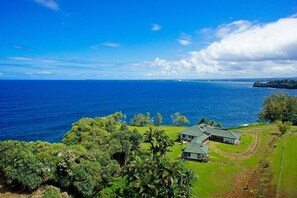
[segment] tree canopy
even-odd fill
[[[263,107],[259,114],[259,119],[262,121],[274,122],[277,120],[279,120],[283,122],[289,121],[293,123],[295,126],[297,123],[297,97],[291,96],[287,94],[281,93],[277,94],[272,94],[272,95],[265,98]]]
[[[172,113],[171,117],[173,125],[177,126],[181,126],[182,124],[186,124],[191,122],[186,118],[187,117],[183,115],[179,112],[177,112],[173,114]]]
[[[170,151],[169,147],[173,146],[173,141],[166,135],[165,131],[157,129],[151,129],[144,134],[144,141],[150,145],[149,149],[141,149],[142,135],[135,130],[130,130],[122,120],[124,116],[121,112],[116,113],[105,117],[91,118],[83,118],[73,124],[72,127],[64,137],[62,143],[32,142],[6,141],[0,142],[0,174],[3,180],[6,184],[31,191],[43,185],[52,184],[67,191],[75,197],[188,197],[190,194],[190,187],[195,178],[193,171],[184,167],[183,162],[173,162],[166,158],[166,152]]]
[[[217,122],[213,120],[208,121],[206,118],[201,118],[198,122],[198,124],[207,124],[214,127],[222,128],[224,126],[219,122]]]
[[[149,124],[153,124],[153,120],[150,116],[150,114],[148,111],[145,115],[141,113],[134,115],[134,116],[131,120],[131,125],[134,126],[138,126],[142,127],[147,125]]]

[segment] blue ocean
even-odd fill
[[[150,112],[153,115],[159,112],[163,115],[164,120],[163,124],[171,124],[171,120],[170,115],[175,112],[180,112],[186,116],[190,121],[191,125],[196,124],[199,119],[203,117],[221,122],[226,127],[236,126],[242,124],[256,122],[258,114],[263,104],[264,98],[273,93],[284,92],[297,96],[297,90],[287,90],[260,88],[252,88],[252,81],[173,81],[167,80],[161,81],[116,81],[110,80],[102,81],[98,80],[72,81],[40,81],[36,80],[32,81],[20,80],[0,80],[0,140],[6,140],[10,139],[17,140],[32,141],[39,140],[53,142],[60,142],[67,131],[71,128],[71,124],[83,117],[96,117],[111,114],[117,111],[121,111],[127,115],[127,123],[129,123],[134,114]]]

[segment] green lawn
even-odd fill
[[[232,165],[215,162],[211,161],[207,163],[203,163],[195,161],[186,161],[186,166],[187,166],[195,171],[199,179],[194,183],[193,188],[193,193],[194,197],[207,197],[217,195],[222,195],[228,192],[232,186],[232,180],[235,174],[242,169],[241,167]],[[178,134],[182,131],[188,127],[164,126],[160,126],[160,130],[165,130],[168,136],[175,140],[178,138]],[[171,149],[172,151],[167,154],[168,157],[174,160],[179,160],[183,150],[186,146],[186,144],[181,145],[176,141]],[[210,159],[213,159],[224,162],[230,162],[229,159],[209,149]],[[144,133],[145,131],[149,130],[149,126],[141,127],[129,126],[130,129],[137,129],[140,133]],[[228,145],[235,149],[234,153],[239,148],[241,152],[247,146],[236,146]],[[148,144],[143,144],[141,148],[147,148]],[[250,140],[249,135],[248,134],[244,139]],[[150,126],[154,128],[158,126]]]
[[[236,145],[227,144],[217,143],[219,142],[214,142],[215,146],[219,149],[225,152],[234,153],[241,153],[248,149],[251,144],[252,144],[253,140],[253,136],[249,134],[241,134],[241,137],[240,144]]]
[[[281,178],[280,187],[280,193],[284,195],[286,197],[293,197],[297,195],[297,157],[296,153],[297,135],[296,133],[292,134],[288,134],[284,135],[282,139],[276,146],[276,150],[274,156],[272,160],[273,172],[274,170],[273,184],[277,186],[278,184],[279,174],[281,170],[280,180]],[[284,151],[282,169],[281,168],[281,162],[283,146],[284,146]]]
[[[273,125],[264,124],[266,125],[254,125],[235,129],[242,132],[256,130],[260,132],[259,138],[260,138],[259,146],[254,154],[248,158],[238,159],[230,159],[212,150],[211,148],[209,149],[210,159],[216,161],[209,161],[208,163],[204,163],[193,161],[185,161],[186,166],[196,171],[198,179],[193,186],[193,197],[209,197],[222,196],[226,193],[231,190],[233,183],[234,176],[245,168],[256,168],[260,159],[267,154],[265,154],[268,144],[272,139],[276,137],[277,127]],[[290,136],[286,135],[281,142],[278,143],[274,152],[270,157],[274,176],[272,183],[274,186],[277,182],[277,178],[275,176],[279,170],[280,158],[282,144],[286,141],[286,147],[282,175],[282,180],[281,189],[290,197],[297,194],[297,188],[293,188],[297,183],[297,154],[296,156],[294,146],[297,142],[297,134],[295,134]],[[240,144],[236,146],[220,143],[215,143],[217,148],[225,152],[237,153],[244,152],[253,142],[253,135],[243,133],[242,135]],[[176,141],[171,149],[172,151],[166,155],[173,160],[179,160],[183,149],[185,148],[186,144],[181,145]],[[166,131],[167,135],[176,140],[180,132],[186,129],[186,127],[166,126],[160,126],[159,128]],[[150,129],[148,127],[139,127],[129,126],[130,130],[136,128],[141,134]],[[291,131],[297,131],[297,127],[292,127]],[[147,148],[148,144],[143,144],[141,148]],[[208,142],[212,144],[214,142]]]

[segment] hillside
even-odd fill
[[[295,151],[293,146],[297,141],[297,126],[291,128],[292,133],[280,137],[277,127],[271,124],[255,125],[232,129],[242,133],[242,139],[239,145],[231,145],[214,142],[209,142],[210,146],[210,160],[207,164],[194,161],[186,161],[186,165],[196,171],[198,179],[193,186],[193,197],[275,197],[277,193],[283,197],[290,197],[297,194],[297,190],[292,185],[297,183],[297,172],[295,171],[297,164],[296,156],[291,153]],[[178,160],[186,144],[181,145],[176,141],[171,152],[167,155],[173,160]],[[162,126],[161,129],[165,130],[170,137],[175,140],[179,132],[183,131],[185,127]],[[142,133],[149,129],[147,127],[130,127],[135,128]],[[282,155],[283,155],[283,165],[280,167]],[[282,151],[283,145],[285,145],[284,151]],[[144,148],[149,145],[143,145]]]
[[[297,182],[297,172],[295,170],[297,166],[297,159],[294,153],[294,146],[297,141],[297,127],[291,127],[291,132],[280,137],[277,127],[271,124],[253,125],[246,127],[241,127],[230,130],[240,131],[243,136],[239,145],[231,145],[214,142],[209,142],[210,146],[210,162],[204,163],[193,161],[186,161],[186,166],[194,170],[198,176],[198,180],[193,184],[193,197],[270,197],[274,197],[278,194],[282,197],[291,197],[297,194],[296,188],[294,186]],[[186,144],[181,145],[176,140],[172,149],[171,147],[172,152],[168,153],[168,157],[173,161],[180,160],[180,156]],[[165,126],[161,126],[160,129],[165,130],[168,136],[175,140],[177,139],[178,133],[186,129],[186,127]],[[31,197],[31,194],[10,194],[9,189],[4,189],[2,184],[0,192],[0,197]],[[129,126],[130,130],[135,128],[142,134],[150,128],[148,127],[139,127]],[[146,148],[149,146],[145,143],[142,143],[141,147]],[[43,192],[39,188],[36,192]],[[38,193],[34,192],[35,196]]]

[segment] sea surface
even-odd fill
[[[94,117],[103,116],[114,113],[116,111],[121,111],[127,115],[126,123],[129,123],[134,114],[150,112],[152,116],[159,112],[163,115],[164,120],[164,124],[171,124],[171,120],[170,115],[176,112],[180,112],[186,116],[192,123],[188,126],[196,124],[199,119],[203,117],[221,122],[226,128],[248,123],[256,122],[258,114],[262,106],[265,97],[273,93],[284,92],[297,96],[297,90],[287,90],[263,88],[252,88],[252,82],[236,81],[142,81],[97,81],[93,80],[75,81],[50,81],[0,80],[0,140],[7,140],[11,139],[15,140],[32,141],[39,140],[53,142],[60,142],[67,131],[71,128],[71,124],[83,117]]]

